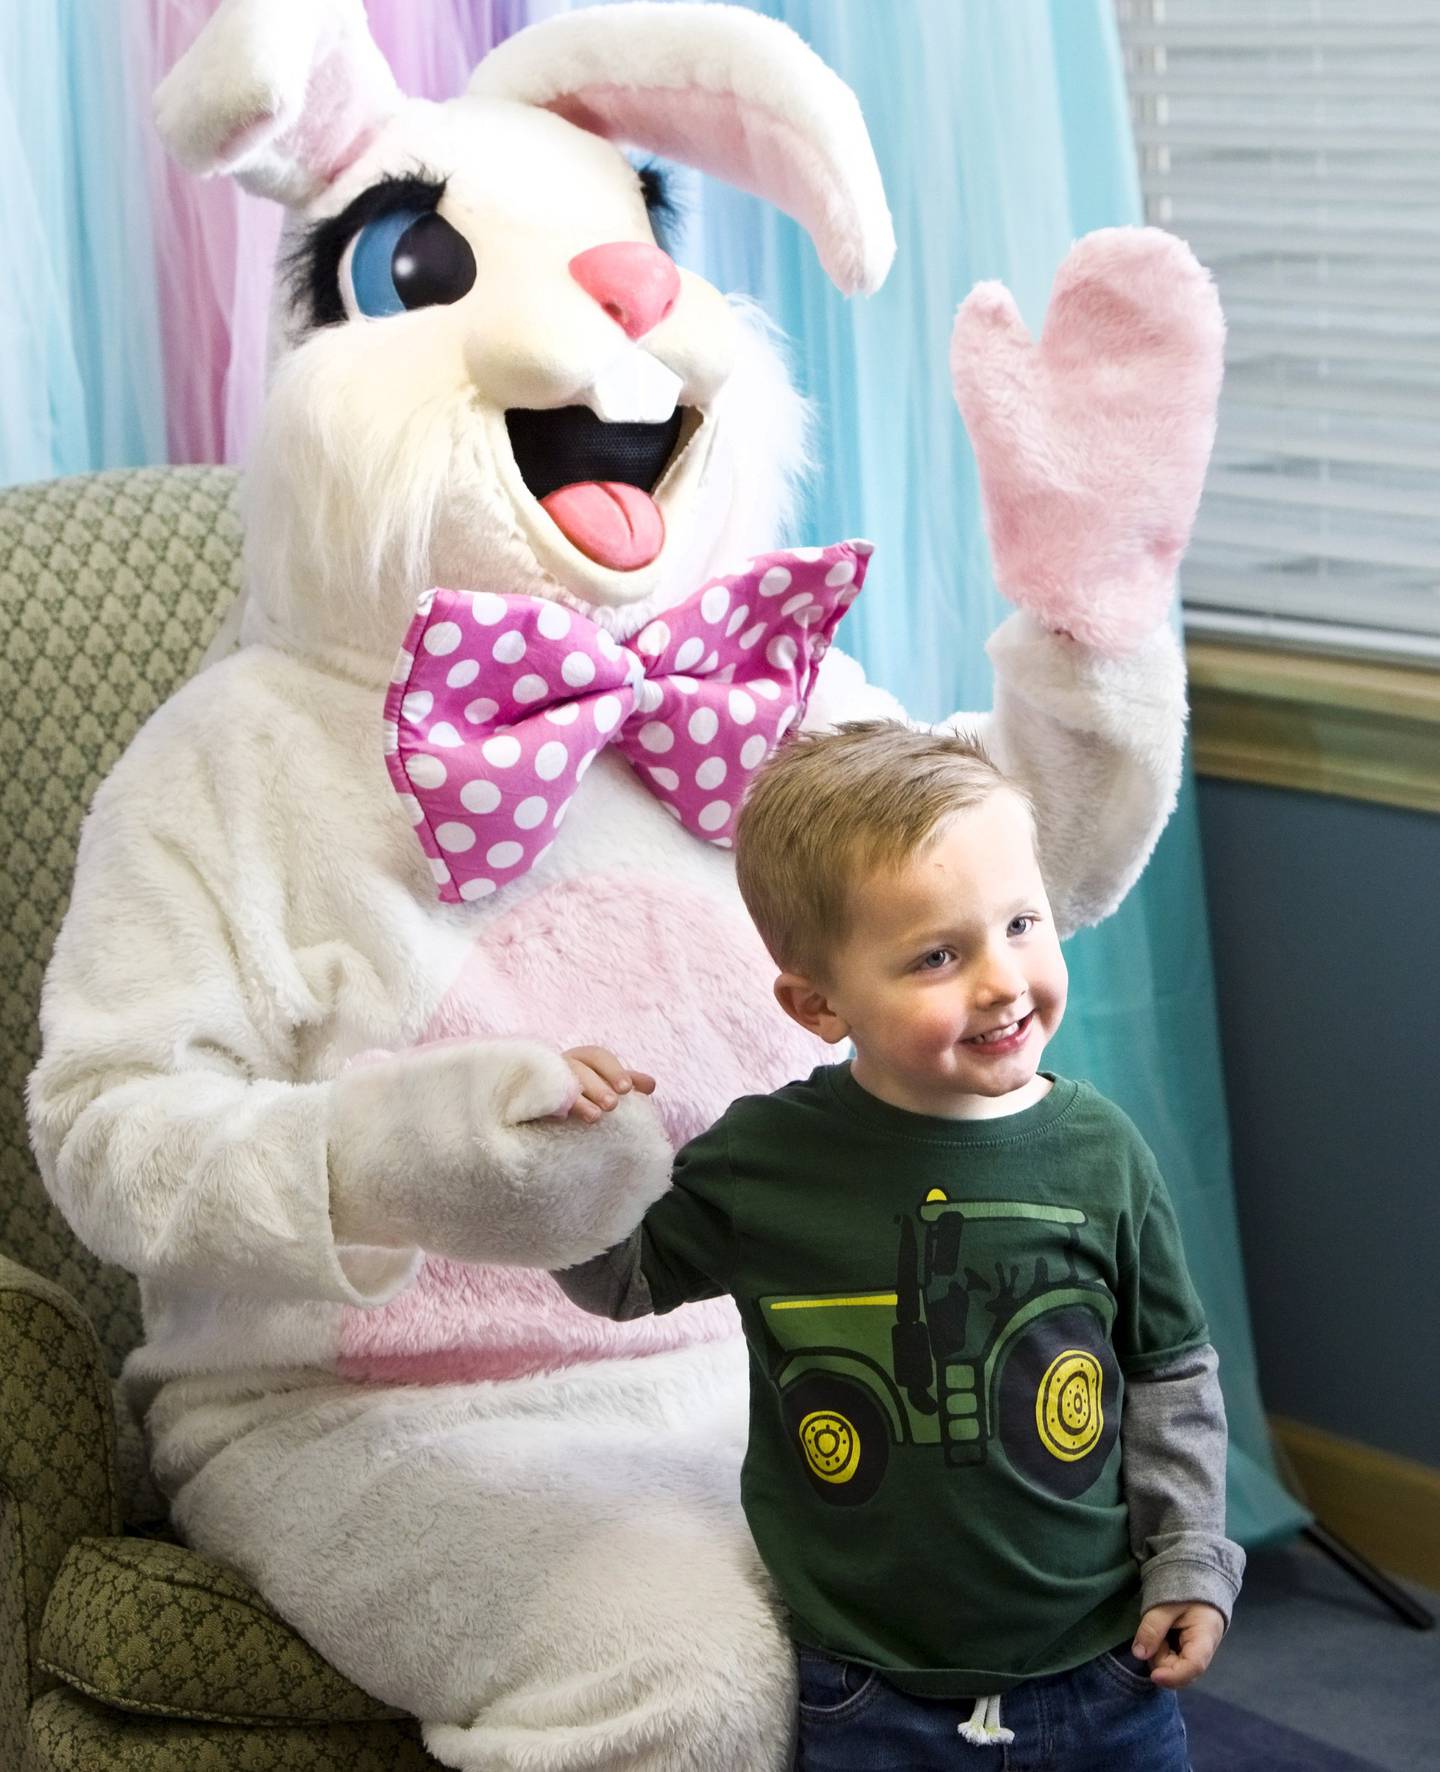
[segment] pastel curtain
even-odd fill
[[[75,0],[16,0],[0,9],[0,217],[7,248],[6,275],[0,279],[0,485],[121,464],[165,459],[164,402],[153,270],[149,196],[136,118],[141,101],[127,55],[121,8]]]
[[[281,211],[224,179],[194,180],[167,158],[149,121],[152,90],[212,14],[216,0],[4,0],[0,8],[0,219],[5,225],[9,273],[0,283],[0,485],[105,467],[164,461],[242,461],[253,436],[263,394],[266,327]],[[369,0],[371,27],[405,90],[432,99],[454,95],[490,46],[556,5],[552,0]]]
[[[739,193],[690,180],[685,253],[720,286],[756,295],[795,342],[795,372],[817,407],[817,470],[799,540],[865,534],[878,544],[865,595],[847,618],[842,641],[920,717],[988,706],[991,676],[983,642],[1008,608],[995,590],[981,520],[975,464],[949,391],[945,360],[955,304],[978,279],[999,278],[1013,290],[1032,332],[1041,326],[1052,276],[1074,238],[1097,227],[1137,222],[1142,214],[1110,0],[908,0],[903,9],[854,0],[750,0],[797,30],[859,93],[896,220],[896,267],[877,296],[847,304],[826,281],[807,238],[786,217]],[[1087,1077],[1128,1110],[1156,1151],[1173,1195],[1219,1351],[1231,1428],[1230,1530],[1251,1545],[1291,1535],[1308,1518],[1275,1478],[1260,1400],[1235,1217],[1217,1023],[1192,788],[1187,779],[1180,806],[1140,884],[1116,916],[1070,941],[1071,1008],[1051,1055],[1057,1069]]]

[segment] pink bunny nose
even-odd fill
[[[573,257],[568,267],[575,280],[632,339],[640,339],[670,314],[679,293],[680,279],[674,262],[656,246],[637,242],[616,242],[593,247]]]

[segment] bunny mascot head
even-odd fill
[[[181,160],[196,172],[224,171],[288,207],[287,276],[277,290],[274,391],[256,461],[251,551],[255,633],[391,659],[418,590],[433,582],[543,596],[586,612],[614,635],[636,632],[645,613],[694,590],[722,559],[743,559],[771,540],[800,448],[799,406],[761,324],[660,250],[654,224],[665,197],[658,174],[638,174],[614,139],[693,163],[780,203],[811,229],[826,267],[845,293],[879,286],[894,248],[877,169],[853,95],[792,34],[747,14],[636,5],[533,27],[485,59],[464,96],[442,106],[403,98],[367,34],[361,4],[278,1],[224,10],[158,94],[159,127]]]
[[[226,0],[157,95],[161,132],[188,168],[228,174],[287,207],[266,422],[249,475],[245,644],[159,710],[102,788],[84,832],[72,905],[48,975],[31,1126],[49,1188],[88,1244],[141,1276],[148,1336],[127,1370],[177,1522],[190,1543],[234,1565],[352,1680],[422,1719],[430,1751],[452,1767],[752,1772],[788,1764],[791,1658],[736,1504],[746,1365],[728,1303],[615,1326],[573,1310],[546,1274],[607,1249],[666,1186],[671,1145],[713,1121],[731,1098],[804,1074],[822,1053],[772,1005],[769,964],[735,893],[729,831],[750,774],[791,727],[901,711],[829,642],[869,563],[862,542],[773,552],[802,445],[800,407],[762,322],[664,254],[660,187],[616,143],[677,159],[766,196],[803,222],[841,291],[876,288],[894,245],[876,168],[853,95],[785,28],[735,7],[631,4],[556,17],[505,43],[446,105],[403,98],[367,34],[360,0]],[[980,461],[998,580],[1022,608],[994,635],[995,711],[970,718],[1035,799],[1053,905],[1064,928],[1107,914],[1141,869],[1174,800],[1183,722],[1182,672],[1163,615],[1200,489],[1219,375],[1220,321],[1207,280],[1176,241],[1128,229],[1084,240],[1061,269],[1043,337],[1032,345],[1003,289],[983,285],[959,312],[951,368]],[[601,1041],[660,1080],[592,1128],[563,1121],[575,1087],[562,1048]]]

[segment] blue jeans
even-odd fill
[[[1001,1723],[1015,1733],[1012,1745],[971,1745],[957,1731],[970,1716],[974,1700],[921,1698],[899,1691],[870,1669],[800,1646],[800,1701],[796,1772],[1190,1772],[1185,1731],[1175,1693],[1152,1685],[1144,1665],[1120,1646],[1068,1672],[1024,1681],[1003,1694]]]

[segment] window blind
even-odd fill
[[[1189,629],[1440,662],[1440,3],[1418,0],[1116,0],[1148,221],[1184,236],[1215,276],[1229,327],[1217,447],[1182,580]]]

